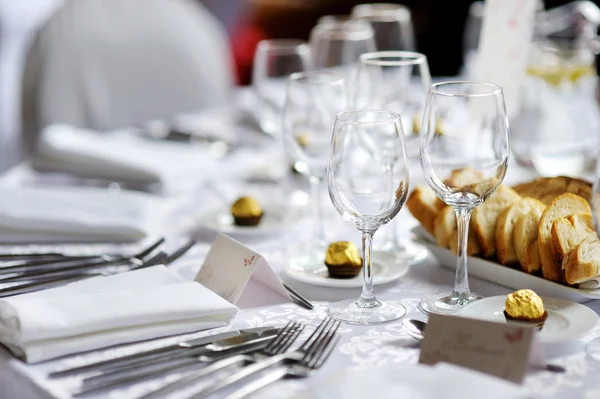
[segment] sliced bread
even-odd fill
[[[559,195],[569,192],[580,196],[589,202],[591,199],[592,184],[588,182],[580,179],[562,176],[550,177],[539,178],[533,181],[519,184],[512,187],[516,192],[525,197],[530,197],[535,198],[548,205]]]
[[[516,255],[523,271],[529,273],[534,274],[540,272],[539,256],[537,242],[534,249],[529,250],[536,241],[538,236],[538,229],[539,221],[544,210],[534,207],[527,214],[520,217],[515,223],[513,231],[513,242]],[[530,251],[535,251],[535,257],[531,258],[532,252]]]
[[[590,236],[577,245],[564,260],[565,268],[565,279],[568,284],[578,284],[597,276],[600,275],[600,240],[596,237],[592,237]]]
[[[467,255],[470,256],[476,256],[481,254],[482,250],[480,245],[471,225],[468,232]],[[450,238],[450,242],[449,247],[452,253],[456,255],[458,254],[458,232],[459,231],[455,230]]]
[[[508,207],[499,215],[495,233],[496,237],[497,255],[499,262],[505,265],[514,264],[520,262],[517,256],[513,236],[515,223],[522,217],[530,212],[532,208],[536,208],[534,212],[540,215],[546,207],[542,202],[532,198],[523,198],[522,200]]]
[[[447,248],[450,246],[450,242],[453,232],[457,230],[456,215],[454,209],[449,206],[445,206],[439,213],[434,222],[434,233],[436,240],[437,244],[442,247]]]
[[[482,252],[485,257],[490,258],[496,255],[496,228],[498,217],[505,209],[521,200],[521,196],[509,187],[501,185],[491,197],[485,202],[475,208],[472,215],[474,232],[477,237],[478,241],[482,248]]]
[[[535,240],[527,249],[527,255],[525,263],[525,267],[522,266],[523,270],[531,274],[538,274],[538,275],[542,273],[542,268],[540,260],[539,241]]]
[[[462,187],[468,185],[475,184],[484,179],[484,175],[479,171],[475,169],[471,168],[462,168],[453,170],[450,175],[444,181],[445,184],[450,187]]]
[[[588,237],[597,237],[593,227],[591,214],[577,213],[564,218],[558,218],[553,222],[551,230],[551,243],[550,247],[554,261],[557,265],[563,265],[563,259],[581,242]]]
[[[576,213],[587,213],[591,214],[591,209],[589,203],[581,197],[571,193],[564,193],[555,198],[543,213],[538,226],[538,234],[539,254],[544,278],[550,280],[557,282],[563,281],[562,265],[555,262],[552,252],[551,245],[552,236],[551,231],[553,223],[559,218],[563,218]]]
[[[441,209],[446,206],[437,196],[433,190],[428,186],[423,185],[415,188],[411,193],[406,201],[406,205],[411,213],[430,234],[434,235],[434,222]]]

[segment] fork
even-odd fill
[[[199,399],[222,390],[241,380],[275,365],[283,363],[292,365],[297,364],[307,365],[313,360],[317,358],[329,345],[334,338],[337,330],[340,326],[340,322],[330,318],[326,317],[309,337],[297,350],[287,353],[283,353],[259,361],[242,369],[236,373],[225,378],[211,385],[196,393],[192,398]]]
[[[242,399],[274,382],[284,378],[307,378],[314,374],[315,371],[320,368],[329,357],[340,339],[339,335],[335,335],[333,339],[328,342],[322,347],[321,351],[317,353],[311,358],[304,358],[296,364],[296,361],[291,364],[285,364],[274,369],[265,374],[258,379],[250,383],[228,395],[223,399]]]
[[[203,362],[209,362],[207,366],[167,386],[162,387],[157,391],[150,393],[153,398],[155,394],[161,394],[172,389],[176,389],[180,382],[185,385],[188,379],[192,382],[196,379],[213,373],[235,364],[242,363],[252,358],[246,355],[239,355],[257,349],[269,353],[280,353],[286,350],[293,343],[304,327],[301,323],[290,322],[273,338],[269,341],[263,341],[262,345],[241,348],[212,359],[205,356],[185,357],[179,359],[172,363],[166,364],[162,361],[150,362],[151,367],[144,371],[139,373],[132,372],[128,369],[121,369],[114,373],[90,377],[83,380],[80,390],[73,395],[77,397],[111,389],[145,380],[151,377],[162,376],[176,370]]]
[[[248,364],[256,361],[256,357],[248,355],[240,355],[216,361],[207,366],[202,369],[187,375],[154,391],[148,393],[136,399],[143,399],[158,398],[191,384],[201,378],[222,370],[231,366],[241,364]],[[293,343],[304,328],[303,324],[291,320],[270,343],[263,350],[261,355],[266,356],[275,356],[285,352]]]

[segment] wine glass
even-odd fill
[[[260,127],[264,132],[276,137],[281,137],[281,114],[285,97],[285,86],[287,79],[291,73],[307,71],[310,67],[311,60],[309,45],[304,41],[292,39],[272,39],[259,42],[254,57],[252,83],[253,91],[258,101],[258,105],[253,110],[256,114]]]
[[[372,242],[374,233],[381,227],[393,219],[402,207],[406,199],[409,181],[408,165],[400,117],[397,113],[384,110],[359,110],[340,113],[336,119],[332,141],[331,157],[328,165],[327,178],[330,197],[334,206],[344,219],[352,222],[361,233],[362,239],[363,269],[363,289],[360,298],[356,300],[346,300],[332,304],[329,310],[330,317],[352,324],[368,325],[388,322],[400,318],[406,313],[406,309],[401,303],[393,301],[380,301],[374,296],[372,274]],[[389,178],[390,169],[393,177]]]
[[[423,299],[418,307],[425,313],[456,314],[461,307],[479,298],[471,293],[469,289],[467,266],[467,246],[469,222],[473,209],[487,200],[495,191],[503,180],[506,172],[509,150],[509,128],[502,88],[495,84],[483,82],[463,82],[458,81],[433,84],[429,91],[423,118],[421,133],[421,165],[427,183],[446,204],[454,208],[456,214],[458,227],[458,255],[455,281],[452,293],[437,297]],[[480,174],[480,179],[466,186],[452,186],[443,181],[455,169],[470,168]],[[445,124],[443,134],[439,133],[436,126],[441,123]]]
[[[415,49],[415,41],[410,10],[405,6],[397,4],[377,3],[373,4],[361,4],[354,7],[351,14],[353,18],[365,20],[369,22],[374,30],[375,42],[378,51],[389,51],[398,50],[411,51]]]
[[[332,17],[322,19],[322,22],[316,25],[311,32],[309,41],[313,57],[313,64],[315,69],[332,69],[332,71],[343,76],[348,82],[352,81],[355,77],[357,63],[361,54],[369,52],[375,51],[375,46],[373,30],[368,22],[357,20],[349,20],[344,17]]]
[[[320,273],[327,269],[324,264],[325,250],[325,238],[323,222],[322,199],[322,189],[327,170],[327,165],[330,153],[331,129],[337,114],[346,108],[347,95],[344,79],[338,75],[325,72],[313,71],[291,74],[288,80],[285,103],[283,113],[283,140],[287,155],[297,171],[308,177],[311,188],[311,198],[313,214],[313,235],[310,249],[303,256],[291,258],[290,265],[294,269],[312,273]]]
[[[431,79],[426,56],[421,53],[397,51],[384,51],[363,54],[360,59],[360,63],[353,93],[353,109],[383,109],[400,113],[405,137],[405,142],[409,157],[419,158],[419,140],[420,124],[428,90],[431,85]],[[381,245],[376,247],[377,251],[398,262],[415,264],[426,258],[428,252],[424,247],[408,241],[400,242],[395,223],[390,223],[385,232]]]

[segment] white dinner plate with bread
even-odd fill
[[[494,282],[515,289],[530,288],[541,295],[566,299],[581,302],[600,298],[600,253],[600,242],[593,226],[591,208],[589,202],[591,198],[591,184],[582,180],[566,177],[555,177],[538,179],[511,187],[503,185],[485,202],[474,209],[470,222],[468,247],[469,271],[470,275]],[[458,236],[454,211],[440,200],[428,186],[418,186],[411,193],[406,203],[413,216],[420,222],[421,226],[416,228],[418,242],[428,247],[444,267],[455,268]],[[447,180],[450,184],[459,180],[461,185],[476,183],[481,178],[475,170],[461,169],[453,172]]]

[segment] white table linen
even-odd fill
[[[226,326],[237,312],[237,308],[200,284],[189,280],[185,280],[162,265],[106,277],[97,277],[50,290],[23,295],[0,300],[0,341],[18,356],[30,363],[34,363],[56,357],[133,341]]]

